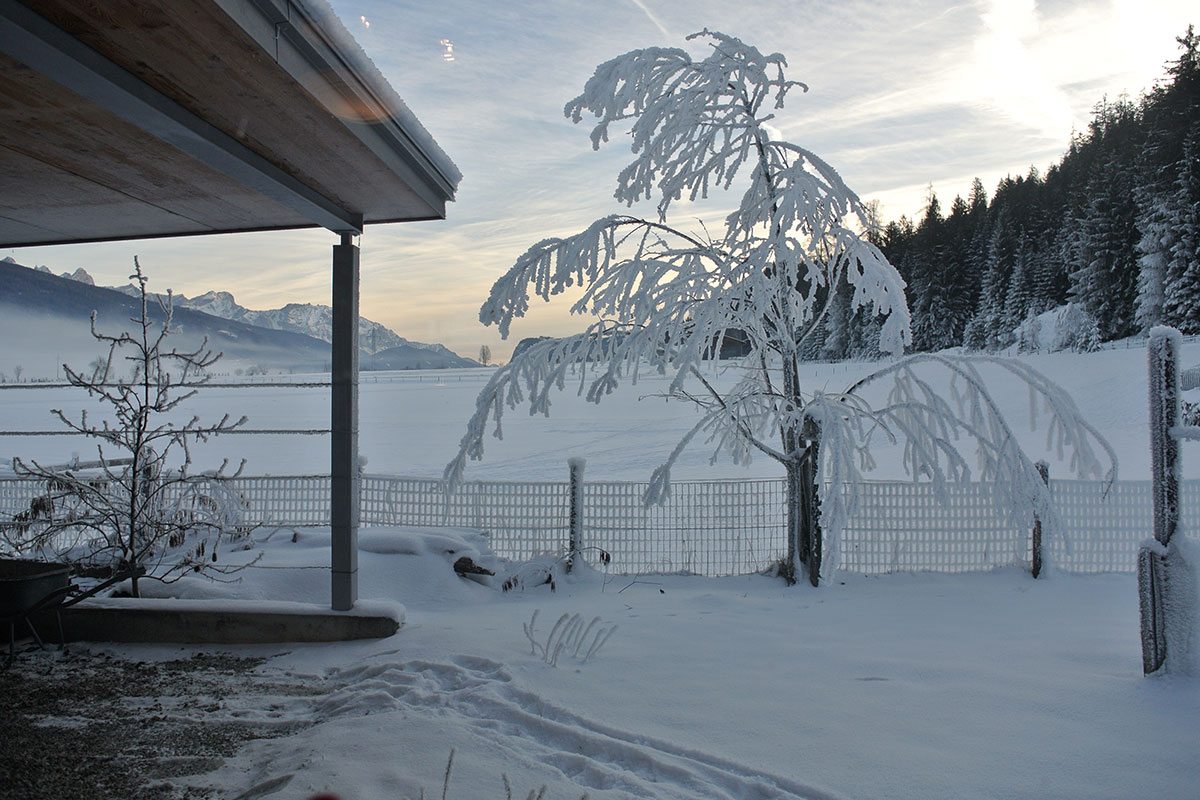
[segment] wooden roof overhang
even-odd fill
[[[366,224],[442,218],[461,176],[342,25],[325,0],[0,0],[0,247],[319,227],[340,234],[332,258],[331,441],[330,507],[332,604],[336,610],[352,609],[357,598],[358,421],[357,416],[359,253],[352,239]]]
[[[0,0],[0,247],[251,231],[323,227],[341,234],[361,232],[364,224],[443,218],[461,175],[358,47],[323,0]]]

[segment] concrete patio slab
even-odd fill
[[[228,644],[342,641],[360,639],[385,638],[396,633],[405,621],[404,607],[396,603],[362,601],[352,610],[344,612],[332,611],[325,605],[277,601],[256,601],[106,598],[87,601],[62,610],[63,635],[67,641],[89,641],[199,644]],[[35,622],[45,642],[57,642],[59,635],[53,613],[40,615]]]

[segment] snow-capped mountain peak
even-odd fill
[[[95,281],[89,273],[81,267],[71,273],[63,272],[60,277],[93,286],[96,285]],[[44,271],[49,272],[46,268]]]
[[[247,310],[236,303],[234,296],[230,292],[218,291],[210,291],[189,300],[185,298],[179,298],[181,305],[209,314],[227,319],[242,320]]]
[[[325,341],[332,341],[332,307],[322,304],[290,303],[278,309],[252,310],[238,304],[233,294],[226,291],[210,291],[192,298],[176,297],[178,305],[216,316],[266,328],[300,333]],[[399,346],[407,346],[457,358],[456,354],[441,344],[428,344],[407,340],[380,323],[359,317],[360,349],[372,354]]]

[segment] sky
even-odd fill
[[[1177,0],[912,2],[775,0],[603,0],[331,0],[334,8],[395,88],[465,175],[445,220],[369,227],[362,237],[362,314],[413,340],[440,343],[471,357],[485,344],[503,361],[520,337],[577,333],[587,321],[566,315],[566,302],[535,304],[506,341],[478,322],[478,310],[492,284],[525,249],[543,238],[576,233],[597,217],[623,210],[612,197],[617,172],[632,158],[621,136],[595,153],[585,125],[574,125],[561,114],[599,63],[629,50],[649,46],[702,47],[683,38],[705,27],[736,36],[766,52],[781,52],[789,61],[788,77],[808,84],[807,94],[793,93],[773,124],[785,138],[814,151],[834,166],[864,200],[879,200],[885,220],[918,215],[931,186],[946,206],[978,176],[991,191],[1003,176],[1047,167],[1061,156],[1073,131],[1085,129],[1092,107],[1105,96],[1136,95],[1162,78],[1164,64],[1178,53],[1174,39],[1200,18],[1192,3]],[[210,290],[230,290],[248,308],[274,308],[290,302],[330,303],[329,231],[302,231],[15,249],[0,254],[62,272],[84,267],[104,286],[124,283],[137,254],[156,288],[192,296]],[[730,209],[736,193],[711,197],[675,220],[686,227],[690,216],[712,218]],[[650,203],[633,211],[650,217]]]

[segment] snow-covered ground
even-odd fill
[[[325,694],[239,710],[247,716],[306,720],[314,725],[286,737],[253,743],[215,772],[190,780],[237,795],[256,786],[279,789],[268,797],[301,798],[329,789],[349,800],[439,796],[447,757],[455,751],[449,798],[505,797],[501,776],[508,774],[516,797],[545,784],[548,798],[941,798],[1190,798],[1198,796],[1200,680],[1179,676],[1142,678],[1135,578],[1123,575],[1031,577],[1015,570],[961,575],[842,576],[820,589],[785,587],[774,578],[609,577],[588,572],[510,593],[457,578],[449,564],[480,543],[445,530],[366,529],[361,533],[360,594],[365,599],[398,601],[407,607],[407,624],[390,640],[234,649],[273,656],[262,668],[324,685]],[[547,420],[515,412],[506,422],[506,441],[490,443],[486,461],[468,469],[468,477],[563,480],[568,456],[586,456],[590,478],[643,479],[693,418],[689,410],[653,397],[664,385],[649,379],[594,409],[568,393]],[[481,382],[473,374],[448,373],[362,386],[362,449],[371,472],[437,476],[454,449]],[[1059,380],[1120,454],[1122,478],[1148,478],[1145,350],[1031,356],[1028,361]],[[321,530],[275,535],[262,545],[263,559],[232,585],[190,578],[170,588],[178,596],[320,601],[328,596],[328,534]],[[325,427],[327,390],[249,388],[208,390],[188,409],[204,417],[246,413],[252,427]],[[318,473],[326,469],[326,439],[229,437],[208,453],[248,456],[250,473]],[[522,627],[536,611],[539,642],[565,613],[618,628],[587,664],[565,653],[554,668],[532,653]],[[3,392],[7,428],[53,428],[45,408],[71,402],[69,392]],[[774,476],[774,464],[708,466],[708,451],[698,447],[675,473],[682,477]],[[51,438],[3,441],[8,454],[66,458],[81,444]],[[808,385],[839,389],[871,366],[811,365]],[[1025,390],[1001,382],[995,395],[1022,421],[1029,410]],[[1045,435],[1016,422],[1028,448],[1041,453]],[[879,477],[897,477],[898,458],[881,453]],[[1184,345],[1182,366],[1200,364],[1200,344]],[[176,649],[137,647],[136,657],[165,657]],[[1184,446],[1185,475],[1199,472]]]
[[[317,699],[294,699],[243,711],[250,718],[302,719],[316,724],[288,737],[253,743],[220,769],[193,782],[224,787],[230,796],[293,775],[277,797],[298,799],[328,789],[348,800],[440,796],[446,758],[456,750],[449,798],[504,797],[501,775],[508,774],[517,797],[546,784],[548,798],[812,798],[1195,798],[1200,742],[1200,682],[1188,678],[1141,678],[1135,582],[1131,576],[1057,576],[1037,582],[1018,570],[966,575],[845,576],[823,589],[786,588],[774,578],[613,578],[590,572],[508,594],[456,577],[449,564],[473,545],[444,530],[426,532],[433,546],[420,546],[421,531],[374,529],[362,532],[361,585],[363,597],[402,599],[408,622],[396,636],[383,641],[238,649],[275,655],[262,669],[326,686]],[[328,574],[320,569],[252,569],[235,587],[190,580],[177,587],[184,596],[242,596],[308,600],[326,593]],[[566,651],[553,668],[533,653],[522,629],[536,611],[539,643],[564,613],[618,627],[586,664]],[[259,567],[308,567],[327,564],[328,534],[308,531],[296,542],[272,536]],[[136,657],[166,657],[163,648],[137,648]]]

